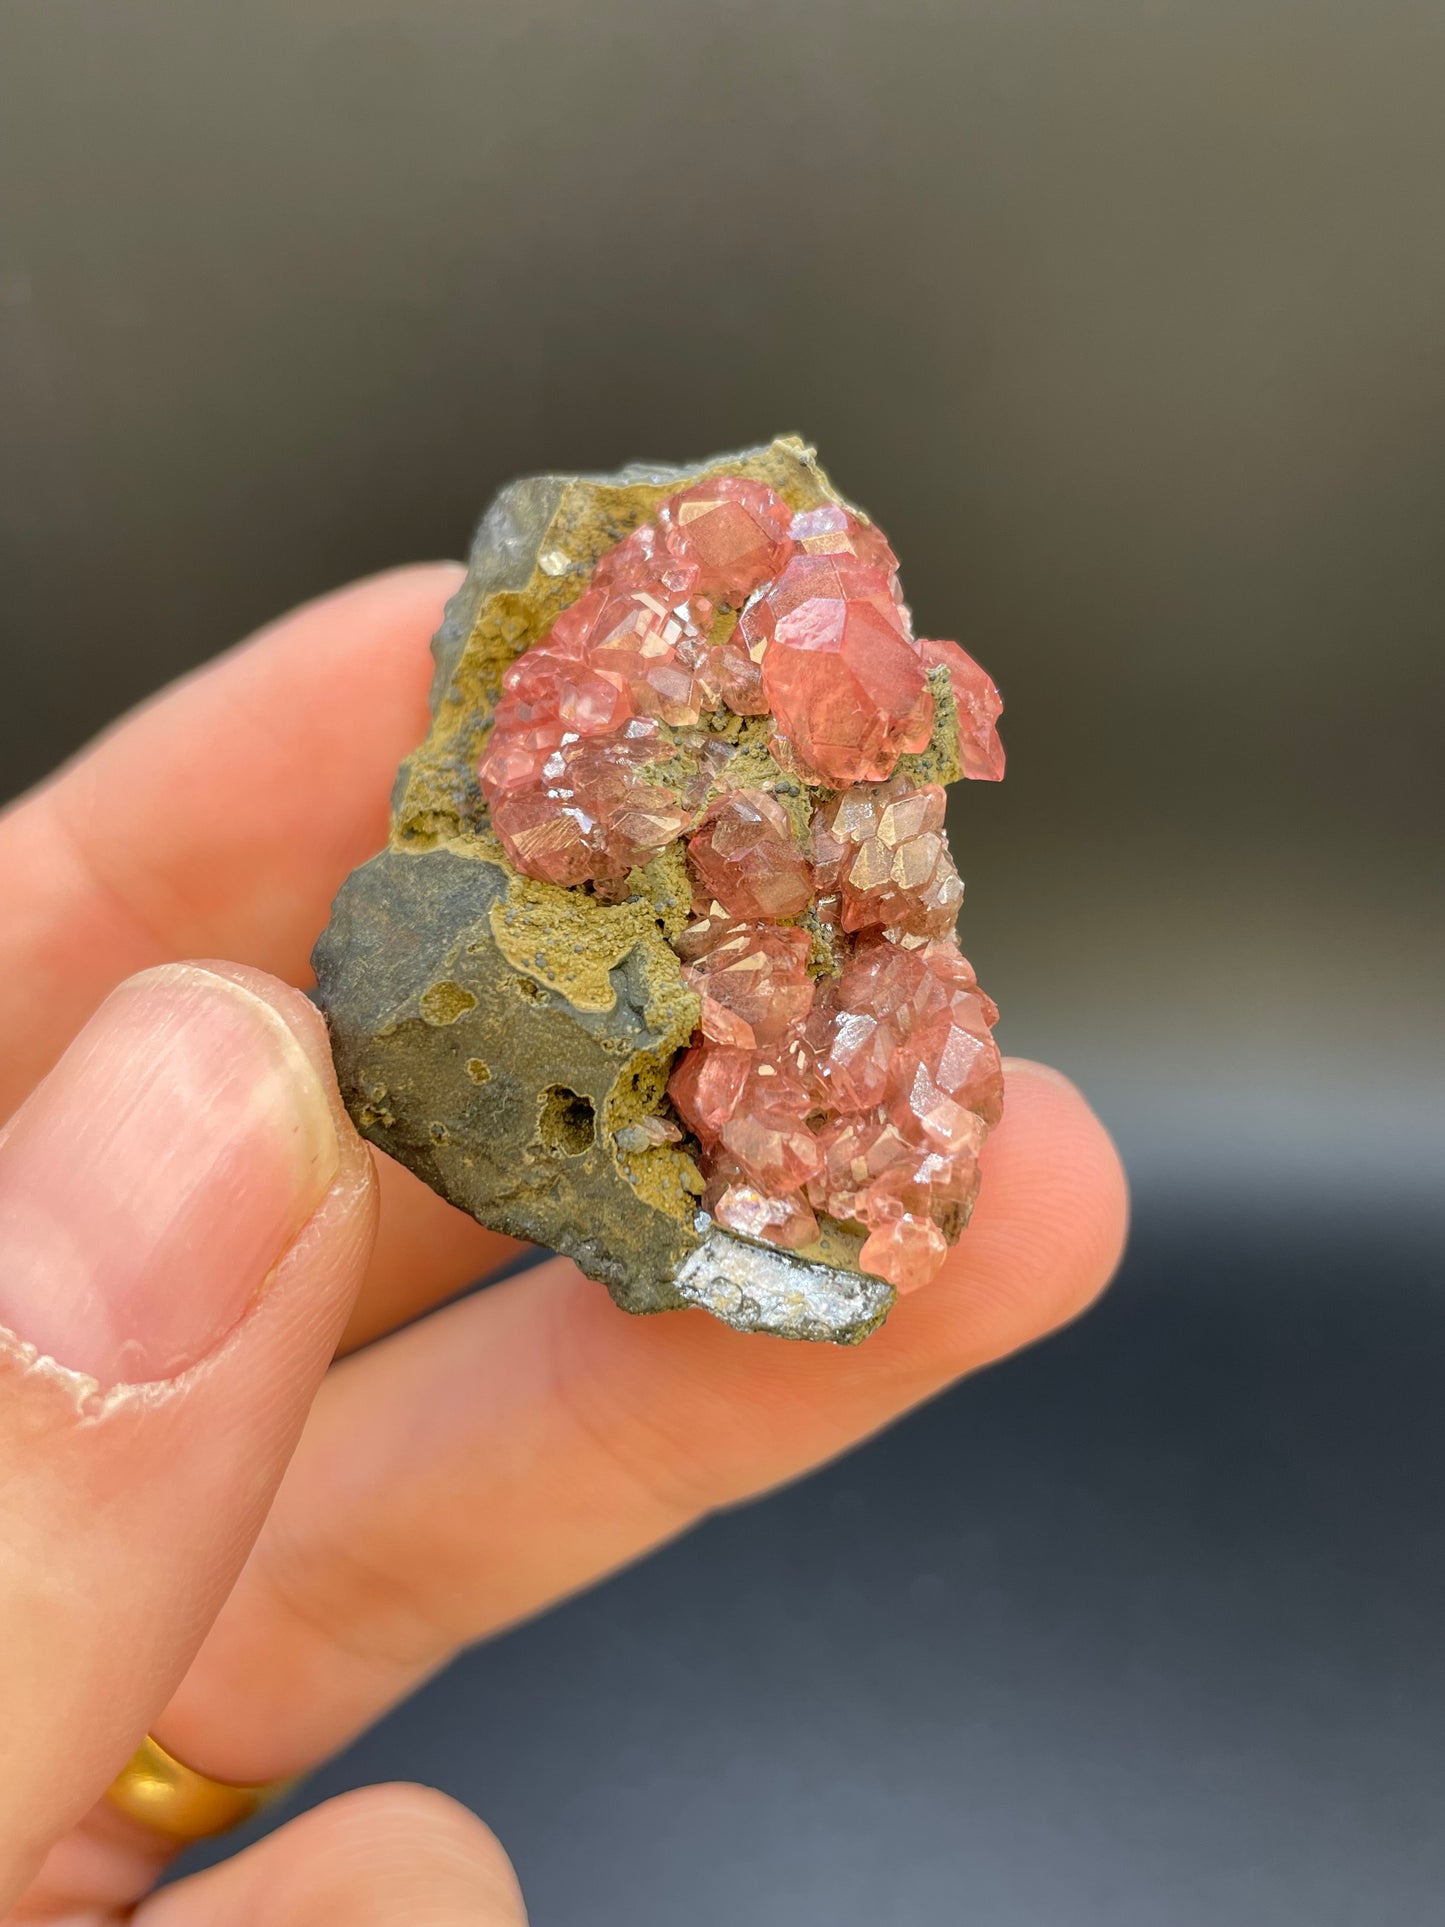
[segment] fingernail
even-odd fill
[[[115,991],[13,1120],[0,1146],[0,1325],[60,1364],[110,1385],[167,1379],[204,1356],[234,1327],[325,1196],[338,1170],[339,1148],[332,1112],[318,1072],[279,1011],[255,991],[196,965],[171,965],[145,973]]]

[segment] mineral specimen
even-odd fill
[[[506,489],[481,525],[467,578],[436,640],[432,732],[397,779],[390,847],[346,881],[314,961],[344,1094],[361,1131],[482,1222],[569,1253],[629,1311],[700,1305],[739,1328],[853,1343],[877,1326],[896,1294],[927,1283],[966,1224],[978,1185],[978,1152],[1002,1105],[1002,1073],[991,1033],[997,1015],[952,935],[963,891],[944,836],[944,783],[1003,775],[997,690],[956,643],[915,639],[893,552],[874,524],[842,502],[801,443],[787,439],[686,472],[634,467],[615,478],[539,478]]]

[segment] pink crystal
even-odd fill
[[[929,1217],[903,1214],[872,1229],[858,1257],[862,1269],[885,1278],[901,1293],[907,1293],[929,1282],[935,1276],[947,1254],[947,1245],[942,1233]]]
[[[771,1195],[786,1195],[799,1189],[817,1172],[822,1158],[818,1141],[807,1125],[812,1099],[787,1049],[749,1052],[705,1041],[685,1051],[669,1083],[669,1095],[680,1114],[705,1146],[721,1143],[750,1181]]]
[[[490,802],[493,827],[520,871],[555,883],[573,886],[589,879],[618,879],[682,835],[694,819],[675,791],[644,773],[667,753],[658,738],[656,723],[638,718],[610,731],[587,735],[563,729],[555,741],[533,748],[527,768],[518,768],[523,752],[516,739],[498,741],[499,725],[482,765],[481,779]]]
[[[973,1141],[951,1153],[928,1151],[907,1162],[901,1161],[873,1181],[863,1202],[863,1221],[876,1225],[901,1211],[932,1216],[949,1241],[956,1238],[966,1222],[978,1190],[980,1178],[977,1153],[986,1135],[986,1127],[977,1118]]]
[[[995,726],[1003,707],[999,692],[985,671],[955,642],[926,639],[919,643],[929,669],[941,663],[947,665],[958,710],[960,753],[965,778],[998,782],[1005,774],[1005,753]]]
[[[910,950],[877,940],[861,948],[816,1001],[804,1033],[818,1085],[833,1116],[818,1129],[823,1162],[807,1187],[812,1204],[836,1217],[861,1222],[875,1234],[904,1217],[934,1224],[937,1242],[911,1225],[876,1239],[866,1265],[903,1288],[936,1262],[965,1223],[977,1188],[977,1154],[1002,1105],[1002,1069],[989,1031],[997,1010],[979,991],[971,968],[951,942],[932,942]]]
[[[997,1020],[997,1006],[980,990],[971,966],[951,941],[907,950],[884,940],[861,944],[842,970],[838,992],[848,1007],[895,1019],[906,1031],[930,1014],[956,1005],[974,1014],[989,1027]]]
[[[636,587],[609,598],[598,615],[589,640],[588,653],[593,668],[625,689],[636,713],[655,716],[674,726],[693,725],[719,702],[717,673],[688,601],[675,601],[652,590]]]
[[[840,1219],[863,1220],[871,1191],[880,1180],[900,1166],[911,1172],[918,1162],[918,1151],[880,1108],[827,1122],[819,1131],[820,1165],[808,1187],[812,1202]]]
[[[685,556],[673,553],[665,546],[656,525],[644,523],[598,560],[591,582],[594,590],[615,592],[637,590],[663,592],[669,601],[682,601],[694,597],[698,587],[699,565]]]
[[[807,1124],[812,1102],[804,1084],[782,1052],[755,1052],[739,1106],[721,1128],[720,1140],[752,1182],[775,1196],[801,1189],[820,1167],[821,1153],[817,1139]]]
[[[703,1001],[700,1028],[714,1042],[748,1048],[782,1043],[808,1015],[815,990],[807,969],[811,944],[806,932],[796,927],[737,921],[724,924],[701,951],[693,937],[694,960],[684,965],[684,979]]]
[[[797,843],[787,813],[772,795],[755,789],[728,792],[708,809],[688,846],[689,862],[708,893],[734,917],[779,920],[799,914],[810,903],[814,889],[808,864]]]
[[[791,525],[792,539],[800,551],[807,554],[845,556],[867,566],[879,569],[895,584],[899,566],[898,559],[880,530],[854,516],[835,503],[795,515]]]
[[[694,1045],[680,1056],[669,1080],[668,1093],[678,1113],[706,1148],[719,1142],[723,1128],[738,1107],[751,1069],[751,1055],[746,1049],[705,1043]]]
[[[738,715],[760,715],[768,713],[768,701],[763,688],[761,661],[762,643],[752,646],[736,624],[718,646],[716,655],[720,692],[728,708]]]
[[[837,983],[828,984],[815,998],[805,1034],[822,1101],[833,1111],[844,1115],[870,1109],[881,1103],[887,1092],[890,1067],[901,1038],[895,1025],[871,1012],[852,1008],[842,1001]]]
[[[944,1149],[956,1149],[969,1141],[971,1129],[964,1120],[975,1113],[989,1128],[998,1122],[1002,1112],[1003,1084],[1000,1057],[983,1017],[980,1000],[969,992],[951,995],[947,1008],[912,1029],[893,1068],[893,1088],[898,1094],[894,1106],[906,1103],[926,1135]]]
[[[676,939],[673,946],[681,960],[687,965],[705,956],[739,926],[739,920],[732,918],[722,905],[704,893],[695,894],[692,902],[690,920]]]
[[[781,573],[791,551],[791,510],[773,490],[764,484],[732,476],[715,476],[672,496],[658,513],[662,545],[670,557],[696,567],[698,592],[727,608],[738,606],[756,589]]]
[[[885,573],[838,556],[797,554],[768,593],[743,611],[738,630],[752,651],[761,650],[763,688],[780,735],[804,766],[835,788],[888,777],[901,753],[926,747],[932,728],[932,701],[922,657],[893,599]]]
[[[963,896],[963,887],[949,853],[944,830],[946,799],[941,785],[914,786],[896,777],[886,785],[845,790],[816,813],[812,827],[812,851],[819,892],[825,896],[840,892],[842,928],[851,931],[881,927],[899,939],[940,937],[952,930]]]
[[[722,1169],[715,1172],[704,1202],[716,1221],[743,1236],[795,1250],[813,1243],[820,1233],[816,1217],[803,1195],[795,1192],[782,1196],[771,1195],[750,1182],[732,1160],[725,1157],[717,1161]],[[718,1177],[728,1173],[727,1182],[718,1184]]]
[[[944,1019],[943,1037],[910,1038],[890,1079],[888,1111],[901,1130],[920,1137],[947,1154],[966,1149],[974,1143],[980,1118],[985,1124],[996,1122],[1002,1099],[1000,1060],[992,1040],[979,1040]],[[953,1065],[938,1062],[951,1050]]]

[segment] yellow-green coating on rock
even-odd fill
[[[644,1017],[649,1027],[678,1038],[672,1049],[681,1048],[697,1023],[699,1000],[683,986],[677,958],[663,935],[651,905],[641,898],[608,905],[583,891],[571,890],[518,875],[508,867],[507,893],[492,908],[488,916],[497,948],[513,967],[564,996],[579,1011],[601,1012],[613,1009],[618,998],[613,974],[634,951],[649,994]]]
[[[929,745],[922,751],[900,757],[897,767],[901,775],[917,784],[935,783],[946,786],[961,779],[963,772],[959,748],[959,730],[957,706],[950,675],[946,665],[940,664],[930,671],[928,680],[934,697],[934,726]]]
[[[455,983],[443,980],[429,987],[419,998],[420,1015],[427,1023],[439,1026],[452,1023],[476,1006],[476,999],[471,993]]]
[[[647,904],[668,942],[675,941],[689,921],[692,895],[692,883],[683,846],[675,842],[657,854],[647,865],[630,873],[629,894]]]

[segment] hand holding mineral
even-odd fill
[[[994,1007],[959,948],[954,928],[964,892],[945,834],[945,782],[1003,776],[998,690],[958,644],[916,638],[892,548],[874,524],[842,501],[803,443],[790,438],[686,470],[631,468],[614,477],[539,477],[504,489],[481,523],[468,575],[435,641],[431,731],[398,778],[388,847],[346,881],[314,959],[347,1106],[362,1133],[484,1224],[569,1254],[630,1312],[702,1307],[739,1330],[852,1344],[876,1331],[899,1294],[928,1284],[967,1225],[980,1185],[979,1153],[1004,1104]]]
[[[799,1475],[952,1382],[1077,1315],[1107,1282],[1124,1238],[1124,1181],[1106,1135],[1074,1087],[1052,1070],[1006,1060],[1004,1117],[981,1151],[982,1191],[967,1234],[865,1345],[848,1351],[741,1335],[700,1311],[631,1319],[565,1258],[550,1258],[458,1300],[461,1288],[518,1262],[517,1243],[480,1225],[356,1136],[339,1105],[318,1024],[295,990],[337,887],[384,842],[390,774],[427,732],[428,639],[462,571],[443,564],[381,576],[302,609],[138,712],[0,822],[0,1316],[0,1543],[0,1688],[10,1744],[0,1771],[0,1913],[103,1922],[128,1918],[170,1849],[104,1805],[104,1789],[144,1730],[202,1774],[246,1785],[309,1770],[466,1645],[545,1607],[723,1507]],[[397,1896],[397,1923],[423,1918],[422,1878],[459,1881],[448,1913],[427,1887],[427,1919],[519,1920],[496,1843],[437,1796],[391,1788],[316,1810],[229,1865],[141,1905],[142,1927],[248,1917],[288,1927],[323,1874]],[[616,1134],[633,1156],[673,1144],[648,1110]],[[718,1000],[758,1033],[790,1018],[728,991]],[[559,1093],[547,1120],[561,1142],[585,1136],[587,1122]],[[712,982],[728,969],[723,938],[690,964]],[[430,1033],[456,1035],[440,995]]]

